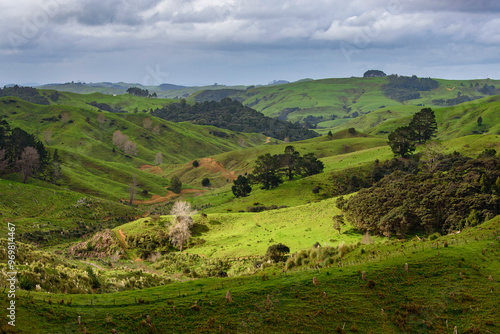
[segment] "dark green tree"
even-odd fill
[[[481,116],[479,116],[477,120],[477,125],[480,126],[482,125],[483,120]]]
[[[282,156],[282,161],[286,176],[287,176],[289,180],[292,180],[295,174],[298,172],[301,161],[300,153],[296,151],[295,150],[293,146],[290,145],[285,148],[285,153],[283,157]]]
[[[394,155],[399,156],[405,158],[412,154],[415,150],[414,131],[411,127],[407,126],[397,128],[394,132],[390,133],[388,139],[389,139],[388,143],[393,151]]]
[[[232,191],[234,195],[238,198],[239,197],[246,197],[250,193],[252,189],[250,185],[249,184],[248,180],[245,176],[241,175],[239,175],[237,179],[233,181]]]
[[[308,153],[301,158],[298,166],[299,172],[302,177],[305,177],[317,174],[323,172],[324,166],[323,162],[316,158],[313,153]]]
[[[272,156],[268,153],[258,157],[251,175],[251,181],[254,183],[258,183],[262,184],[261,190],[262,189],[268,190],[276,187],[280,184],[284,182],[281,177],[281,159],[276,155]]]
[[[173,176],[171,180],[170,188],[174,193],[178,194],[181,192],[182,188],[182,183],[177,176]]]
[[[270,259],[274,262],[286,261],[286,256],[290,251],[289,247],[280,243],[273,245],[269,246],[266,253],[266,257]]]
[[[210,184],[210,179],[208,178],[204,178],[201,183],[203,187],[207,187],[210,186],[211,182]]]
[[[412,120],[409,125],[415,133],[414,139],[420,144],[424,143],[429,140],[436,135],[437,129],[437,125],[434,113],[431,108],[425,108],[418,112],[414,115]]]

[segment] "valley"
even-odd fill
[[[429,83],[421,78],[383,77],[379,78],[336,78],[252,87],[228,87],[140,86],[159,97],[143,97],[126,93],[129,84],[76,85],[49,85],[20,96],[0,96],[0,215],[2,309],[8,309],[8,234],[15,225],[16,310],[17,326],[10,326],[5,316],[0,321],[0,329],[6,333],[178,333],[196,332],[211,333],[452,333],[456,325],[459,333],[498,333],[498,299],[500,264],[500,103],[499,80],[432,80],[434,86],[420,90],[407,90],[400,81]],[[417,127],[419,112],[431,107],[435,131],[423,144],[411,136],[407,155],[396,152],[390,136],[404,128]],[[33,145],[47,152],[36,167],[28,168],[26,148]],[[32,96],[46,98],[48,105],[29,102]],[[249,182],[250,190],[241,186],[239,193],[234,190],[240,182]],[[177,203],[184,203],[182,211],[175,211]],[[430,189],[424,195],[417,189]],[[421,195],[419,203],[410,201]]]

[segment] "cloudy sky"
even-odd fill
[[[211,0],[16,0],[0,2],[0,84],[37,82],[42,83],[77,81],[91,82],[120,81],[151,85],[170,83],[187,85],[220,84],[265,84],[276,79],[294,81],[298,79],[361,76],[368,69],[379,69],[388,73],[455,79],[484,78],[500,79],[500,1],[491,0]]]

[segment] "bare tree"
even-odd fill
[[[153,123],[150,118],[145,118],[143,121],[143,127],[148,130],[152,128]]]
[[[177,201],[172,208],[171,215],[175,216],[174,223],[170,228],[169,234],[172,244],[177,247],[182,252],[184,245],[189,239],[191,235],[191,228],[193,225],[193,221],[192,216],[198,212],[191,207],[190,203],[183,201]]]
[[[62,117],[60,118],[63,123],[68,123],[70,119],[70,116],[68,112],[63,112],[60,116]]]
[[[159,135],[160,133],[160,126],[156,125],[155,125],[152,130],[152,131],[155,135]]]
[[[45,144],[49,144],[52,136],[52,132],[49,130],[45,130],[43,133],[44,141],[47,143]]]
[[[333,215],[333,220],[334,224],[333,228],[339,231],[339,236],[341,233],[342,224],[343,225],[345,224],[344,220],[344,216],[342,215],[335,215],[334,217]]]
[[[105,123],[106,119],[102,112],[100,113],[99,113],[97,117],[97,121],[101,124]]]
[[[135,192],[137,190],[135,190],[137,186],[136,174],[134,171],[133,176],[132,183],[130,187],[130,195],[129,204],[132,205],[133,203]]]
[[[138,152],[137,145],[131,141],[130,140],[126,142],[123,149],[126,154],[133,156],[137,156]]]
[[[8,163],[7,159],[5,159],[5,149],[1,149],[3,150],[0,150],[0,173],[7,169]]]
[[[161,165],[163,162],[163,157],[161,152],[158,152],[155,156],[154,164],[157,165]]]
[[[128,136],[120,132],[122,131],[118,130],[113,133],[113,138],[112,140],[114,145],[118,148],[123,150],[127,141],[128,141]]]
[[[23,175],[23,182],[25,183],[29,176],[33,175],[34,171],[36,173],[36,169],[38,166],[40,157],[37,150],[32,147],[26,147],[22,153],[20,159],[16,161],[16,165],[19,169]]]
[[[441,162],[443,162],[444,156],[443,151],[443,147],[438,143],[434,141],[429,141],[425,146],[423,152],[422,160],[430,173],[434,173]]]

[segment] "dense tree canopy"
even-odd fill
[[[40,94],[37,89],[30,87],[24,87],[16,85],[10,87],[5,87],[5,85],[3,89],[0,88],[0,97],[10,96],[17,97],[26,101],[37,104],[45,105],[49,105],[50,103],[48,99]]]
[[[150,113],[154,116],[175,122],[189,121],[195,124],[210,125],[234,131],[250,133],[260,133],[270,137],[282,140],[288,138],[292,141],[307,139],[317,137],[317,133],[308,129],[297,123],[293,123],[268,117],[257,111],[248,107],[244,106],[239,102],[229,98],[225,98],[218,102],[214,101],[210,102],[196,103],[192,105],[188,104],[183,100],[179,103],[170,104],[160,109],[156,109]]]
[[[28,133],[20,128],[11,128],[9,124],[4,119],[0,123],[0,166],[1,164],[0,173],[7,173],[17,171],[22,172],[25,182],[29,176],[52,180],[53,174],[49,170],[51,166],[51,162],[50,155],[41,141],[37,140],[34,135]]]
[[[250,193],[252,189],[247,178],[243,175],[239,175],[237,179],[233,181],[232,191],[234,195],[238,198],[239,197],[246,197]]]
[[[500,214],[500,158],[488,156],[483,158],[473,159],[455,154],[441,157],[442,162],[432,174],[421,164],[416,172],[410,172],[396,171],[390,175],[386,176],[369,188],[361,190],[342,204],[346,217],[356,228],[374,233],[388,236],[392,235],[403,236],[407,233],[414,232],[428,233],[437,231],[446,233],[479,223]]]
[[[262,183],[262,188],[267,190],[276,187],[283,182],[283,177],[285,177],[289,180],[291,180],[297,175],[305,177],[317,174],[322,172],[324,168],[324,164],[311,153],[301,156],[299,152],[295,151],[294,146],[286,146],[284,154],[280,154],[272,155],[268,153],[257,158],[254,169],[249,177],[252,183]]]
[[[439,86],[438,82],[430,78],[419,78],[414,75],[410,77],[394,75],[388,75],[388,83],[383,86],[382,90],[385,96],[400,102],[420,98],[420,94],[419,91],[429,91],[435,89]]]

